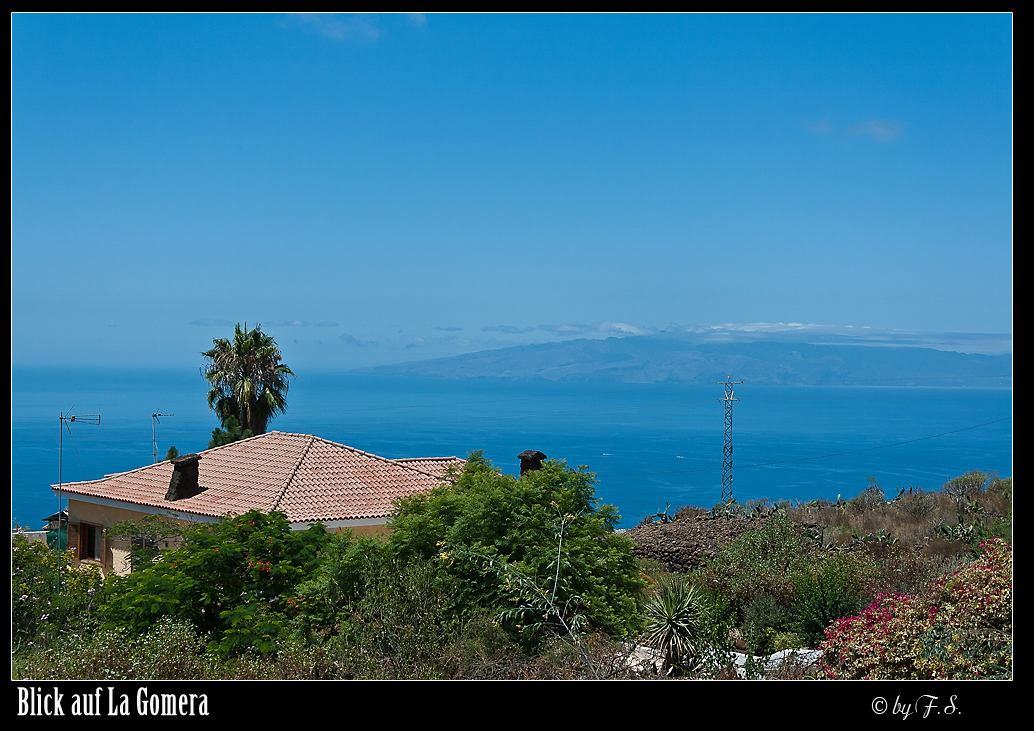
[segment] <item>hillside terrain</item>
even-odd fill
[[[936,350],[931,348],[770,342],[731,343],[697,342],[679,337],[633,336],[600,340],[579,339],[565,342],[511,347],[437,359],[367,368],[369,373],[447,378],[487,378],[563,380],[576,381],[601,380],[634,383],[676,382],[705,385],[734,374],[737,380],[779,383],[853,381],[903,379],[901,385],[956,385],[1002,386],[1010,384],[1011,355],[985,355]]]

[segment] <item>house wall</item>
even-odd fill
[[[116,523],[124,521],[138,521],[145,517],[154,513],[134,510],[81,501],[70,497],[68,501],[68,544],[79,561],[80,528],[83,523],[92,524],[102,527],[101,560],[81,559],[82,563],[92,563],[98,565],[105,574],[111,571],[121,575],[130,573],[129,555],[130,545],[128,540],[108,537],[108,529]],[[372,525],[350,525],[329,527],[328,532],[340,533],[350,531],[359,536],[368,536],[386,538],[393,530],[386,522]],[[294,525],[295,530],[304,529],[308,525]],[[186,525],[189,521],[177,520]]]
[[[349,531],[358,536],[372,536],[386,538],[394,529],[384,524],[380,525],[359,526],[347,527],[338,527],[335,532],[339,534]]]
[[[77,560],[98,565],[105,574],[111,571],[124,575],[130,573],[129,558],[130,542],[121,538],[109,538],[108,529],[116,523],[124,521],[138,521],[152,513],[142,512],[68,499],[68,547],[72,549]],[[101,547],[101,559],[96,561],[79,557],[80,527],[83,522],[100,526],[102,530]]]

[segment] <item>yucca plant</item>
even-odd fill
[[[699,592],[685,580],[677,577],[671,577],[661,582],[660,591],[648,599],[644,611],[646,641],[664,653],[664,670],[666,674],[694,651],[694,644],[700,636],[705,617],[705,613]]]

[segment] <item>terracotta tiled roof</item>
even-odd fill
[[[199,483],[204,490],[191,497],[173,501],[165,500],[174,466],[168,461],[92,481],[63,484],[62,490],[71,496],[77,494],[179,512],[215,517],[256,509],[266,512],[277,510],[284,512],[291,523],[385,518],[392,512],[394,499],[430,490],[439,484],[448,464],[464,462],[454,457],[390,460],[310,435],[272,432],[200,452]]]
[[[467,461],[454,456],[448,457],[406,458],[392,460],[393,462],[424,471],[439,479],[443,479],[447,476],[449,468],[454,467],[461,471]]]

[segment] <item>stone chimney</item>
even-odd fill
[[[521,461],[521,466],[520,475],[523,476],[528,472],[541,469],[543,460],[547,459],[547,455],[539,451],[531,450],[525,450],[517,456]]]
[[[200,455],[193,453],[171,460],[174,470],[165,499],[169,501],[174,501],[191,497],[203,491],[199,484],[199,469]]]

